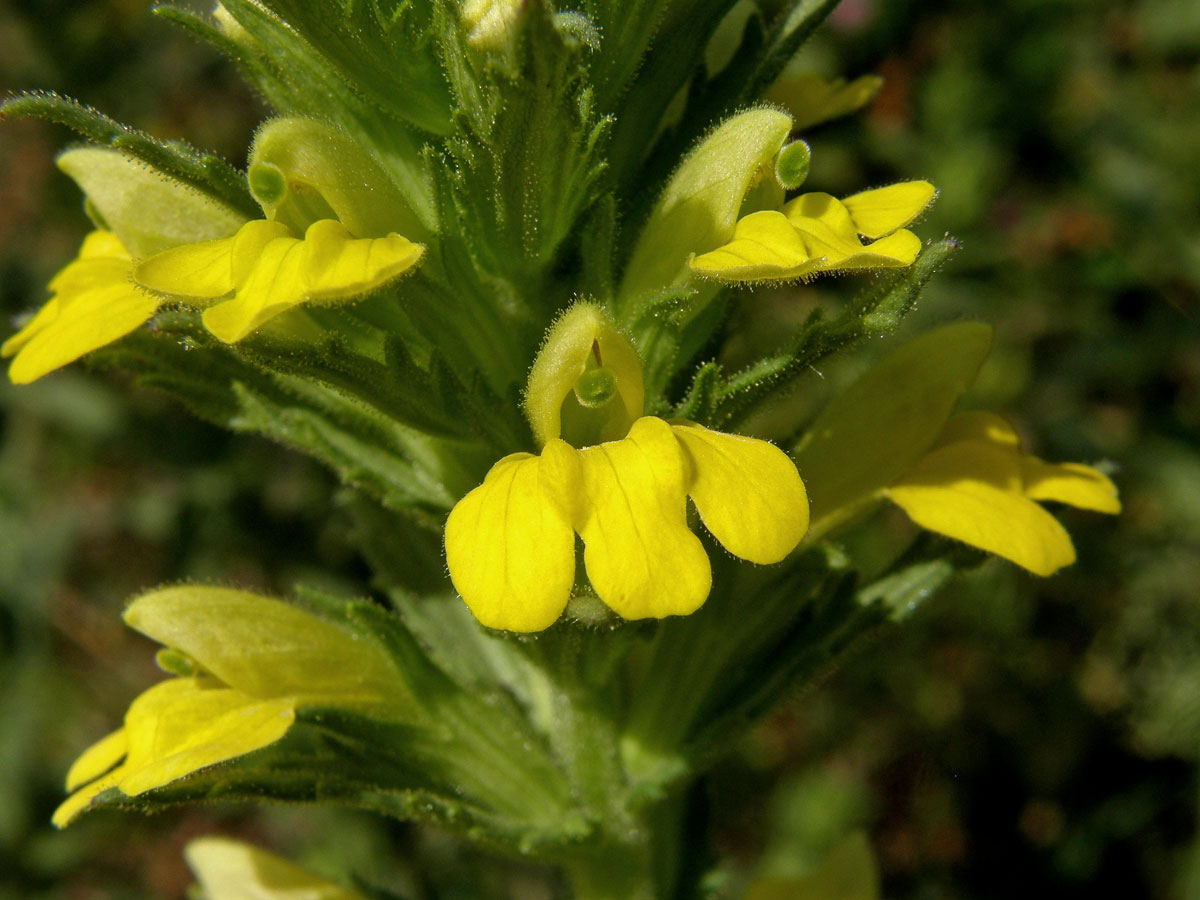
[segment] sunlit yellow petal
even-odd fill
[[[202,319],[205,327],[222,341],[233,343],[242,339],[275,316],[305,301],[302,241],[291,237],[282,237],[271,241],[262,250],[246,278],[238,283],[234,297],[204,309]]]
[[[801,75],[782,77],[768,91],[765,99],[788,110],[795,119],[793,130],[799,130],[852,113],[864,106],[874,97],[884,80],[876,75],[865,75],[848,82],[842,79],[830,80],[819,75],[806,73]]]
[[[101,776],[116,766],[126,755],[128,744],[125,728],[120,728],[100,740],[83,752],[70,768],[66,777],[66,789],[71,792],[80,786]]]
[[[987,411],[975,410],[955,415],[947,422],[934,446],[941,446],[965,440],[977,440],[1019,451],[1021,443],[1018,433],[1008,421],[999,415]]]
[[[936,194],[935,186],[925,181],[910,181],[859,193],[843,199],[842,202],[852,218],[857,232],[867,238],[879,238],[909,224],[929,206]]]
[[[823,270],[908,266],[914,261],[921,248],[920,240],[910,232],[901,231],[864,246],[858,236],[860,231],[844,203],[826,193],[813,192],[799,196],[785,205],[783,211],[800,236],[810,256],[821,259],[818,269]]]
[[[124,793],[133,796],[169,783],[208,766],[247,754],[277,741],[287,732],[295,718],[295,698],[256,699],[208,679],[176,678],[156,685],[138,697],[129,708],[125,721],[129,744],[127,757],[118,786]]]
[[[829,194],[821,192],[810,192],[798,196],[784,205],[782,212],[794,226],[809,225],[814,221],[819,222],[826,227],[819,232],[826,235],[826,229],[833,235],[826,238],[828,243],[842,251],[848,252],[861,247],[853,221],[847,208],[836,198]]]
[[[128,334],[149,319],[157,309],[158,301],[130,282],[130,260],[119,245],[106,239],[92,243],[88,258],[80,258],[68,265],[52,283],[58,293],[25,328],[6,343],[3,349],[6,354],[17,351],[9,371],[10,380],[19,384],[32,381]],[[119,256],[99,255],[114,249]]]
[[[125,758],[117,767],[76,791],[55,811],[52,820],[57,827],[64,827],[104,791],[114,787],[131,796],[159,787],[206,767],[253,752],[281,739],[295,720],[295,698],[256,699],[205,677],[172,679],[153,686],[134,700],[127,712],[121,739],[112,734],[86,751],[72,769],[72,780],[82,780],[123,749]]]
[[[63,828],[85,811],[95,798],[105,791],[115,787],[122,776],[121,767],[82,787],[73,793],[56,809],[51,818],[52,824],[59,829]]]
[[[1032,499],[1062,502],[1082,509],[1111,514],[1119,513],[1122,509],[1116,487],[1110,479],[1092,467],[1076,463],[1051,464],[1030,456],[1021,458],[1021,468],[1026,495]]]
[[[464,497],[452,510],[445,529],[447,560],[453,584],[478,620],[485,626],[523,632],[540,631],[558,619],[569,600],[575,574],[575,542],[572,522],[582,490],[578,452],[560,440],[550,440],[539,458],[519,453],[504,458],[493,467],[482,484]]]
[[[635,423],[626,439],[581,450],[587,505],[579,531],[585,543],[585,562],[589,579],[599,598],[626,619],[689,614],[704,602],[712,585],[709,561],[700,540],[688,530],[686,519],[686,489],[688,473],[683,452],[669,425],[660,419],[646,416]]]
[[[424,253],[424,247],[395,234],[373,239],[354,239],[343,225],[334,220],[322,220],[311,224],[304,237],[304,263],[305,299],[317,301],[348,298],[369,292],[401,275],[418,262]]]
[[[933,450],[885,492],[919,525],[1010,560],[1043,577],[1074,561],[1075,555],[1069,536],[1055,518],[1022,493],[1021,470],[1018,457],[1010,451],[980,441],[963,441]]]
[[[283,224],[262,220],[254,220],[243,225],[233,237],[178,246],[142,260],[134,267],[134,280],[150,290],[185,299],[213,299],[227,295],[246,278],[267,245],[278,238],[293,238],[290,231]]]
[[[737,222],[732,240],[717,249],[694,258],[690,264],[692,271],[698,274],[730,281],[747,281],[796,278],[810,273],[821,260],[811,257],[805,244],[796,230],[782,213],[771,211],[761,211],[745,217]]]
[[[933,330],[893,351],[829,403],[813,423],[796,452],[797,465],[807,487],[814,522],[893,483],[933,445],[959,397],[975,377],[991,346],[992,330],[987,324],[963,322]]]
[[[15,354],[35,336],[46,328],[57,318],[60,308],[58,298],[51,298],[38,311],[20,330],[8,338],[0,348],[0,358],[6,358]]]
[[[203,320],[206,327],[221,340],[232,343],[242,339],[282,312],[305,302],[356,298],[397,278],[418,262],[425,249],[397,235],[374,239],[355,239],[338,221],[320,220],[309,227],[303,240],[287,235],[275,237],[251,255],[252,246],[240,244],[233,248],[231,276],[236,288],[234,297],[205,310]]]
[[[901,230],[864,246],[862,249],[841,258],[827,258],[819,268],[823,270],[840,270],[905,267],[911,265],[919,254],[922,246],[920,238],[910,231]]]
[[[804,487],[795,466],[786,454],[768,442],[742,436],[719,433],[690,423],[673,426],[674,433],[690,459],[693,475],[689,492],[706,527],[733,555],[760,564],[779,562],[796,547],[808,527],[808,503]]]

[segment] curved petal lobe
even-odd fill
[[[933,450],[885,492],[919,525],[1003,557],[1039,575],[1046,576],[1073,562],[1076,556],[1068,534],[1055,518],[1023,494],[1019,459],[1012,452],[978,441],[964,441]]]
[[[909,224],[929,206],[936,194],[934,186],[926,181],[910,181],[859,193],[843,199],[842,202],[851,215],[857,232],[865,237],[873,239],[882,237]]]
[[[688,614],[696,610],[706,598],[711,587],[711,568],[702,544],[686,525],[687,468],[684,454],[670,427],[659,418],[645,417],[635,422],[626,439],[581,450],[587,505],[579,530],[585,543],[585,562],[588,576],[600,600],[626,619]]]
[[[523,632],[539,631],[551,625],[565,609],[575,578],[575,547],[571,507],[563,500],[580,495],[579,463],[576,452],[560,440],[549,442],[540,458],[518,453],[500,460],[489,472],[483,483],[465,496],[452,510],[445,529],[447,559],[452,581],[474,615],[484,626]]]
[[[1036,500],[1049,500],[1065,503],[1079,508],[1102,513],[1117,514],[1122,508],[1116,487],[1110,479],[1094,468],[1076,463],[1053,464],[1028,456],[1021,459],[1022,472],[1026,496]]]
[[[106,232],[93,232],[85,241],[78,258],[64,268],[49,284],[54,295],[25,327],[0,347],[0,355],[16,355],[9,371],[10,380],[19,384],[28,383],[130,333],[154,315],[160,301],[136,287],[130,280],[132,260],[114,236]]]
[[[807,247],[794,227],[782,213],[773,211],[760,211],[752,214],[738,221],[730,242],[712,251],[696,257],[690,263],[691,270],[698,274],[733,281],[797,278],[810,273],[818,266],[820,259],[811,256]]]
[[[795,466],[785,453],[770,443],[746,437],[715,432],[697,425],[673,425],[674,433],[690,458],[694,474],[689,492],[706,527],[735,556],[760,564],[778,563],[799,543],[808,527],[808,504],[805,489]]]

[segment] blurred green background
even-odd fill
[[[1200,898],[1200,844],[1196,844],[1200,714],[1200,5],[1191,0],[944,0],[846,0],[802,55],[800,67],[832,74],[882,73],[887,83],[866,114],[812,131],[812,186],[839,194],[908,177],[928,177],[942,192],[919,234],[954,233],[965,248],[928,290],[907,332],[961,316],[995,323],[999,341],[972,399],[1008,414],[1045,459],[1111,463],[1126,509],[1118,519],[1063,512],[1081,560],[1060,576],[1039,582],[998,561],[972,572],[747,737],[744,752],[712,774],[703,805],[733,887],[753,873],[801,874],[854,828],[870,834],[888,898],[1007,898],[1030,891],[1060,897]],[[205,426],[163,396],[131,389],[126,378],[78,365],[23,389],[0,383],[0,898],[180,898],[190,880],[178,852],[190,837],[216,831],[245,836],[341,879],[347,873],[407,897],[550,896],[538,875],[467,850],[437,833],[334,810],[196,808],[148,819],[100,812],[57,834],[48,824],[67,767],[79,750],[117,725],[128,701],[155,678],[151,645],[124,629],[116,613],[132,593],[165,582],[198,579],[284,593],[298,580],[352,594],[369,588],[338,507],[336,483],[313,463],[267,443]],[[262,105],[215,53],[150,16],[143,0],[12,0],[0,9],[0,90],[56,89],[162,137],[184,137],[241,164]],[[35,122],[0,123],[0,312],[8,323],[43,300],[45,282],[74,252],[87,226],[76,189],[52,164],[70,135]],[[802,289],[835,297],[843,282]]]

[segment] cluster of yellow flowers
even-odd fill
[[[463,600],[483,626],[519,632],[539,632],[559,620],[573,598],[594,598],[627,620],[690,614],[705,602],[713,583],[705,544],[689,525],[689,498],[706,530],[732,555],[765,566],[830,536],[890,500],[919,526],[996,554],[1042,576],[1074,561],[1070,536],[1038,503],[1051,500],[1110,514],[1121,509],[1113,483],[1089,465],[1052,465],[1024,452],[1014,427],[991,412],[954,413],[991,347],[991,329],[975,322],[940,327],[893,352],[824,408],[790,452],[763,440],[713,430],[691,421],[647,415],[642,360],[618,313],[647,296],[687,284],[702,296],[724,282],[777,282],[854,269],[910,266],[921,252],[921,240],[907,228],[933,201],[936,189],[925,181],[906,182],[845,197],[809,191],[784,203],[783,178],[764,177],[765,167],[778,162],[795,120],[777,109],[759,108],[729,119],[683,162],[658,200],[612,304],[575,301],[550,328],[529,373],[524,408],[539,452],[505,455],[451,510],[443,533],[449,574]],[[139,328],[168,303],[200,309],[205,328],[230,344],[294,317],[297,306],[351,303],[396,281],[426,259],[427,246],[354,212],[359,183],[314,205],[309,190],[264,156],[249,172],[266,217],[254,220],[210,209],[168,241],[98,228],[50,285],[51,299],[0,349],[17,384],[31,381]],[[123,727],[84,753],[67,776],[71,795],[54,816],[63,825],[110,787],[132,796],[273,743],[290,729],[302,702],[380,709],[403,702],[407,691],[384,653],[289,605],[241,592],[206,589],[203,604],[190,603],[191,587],[151,593],[128,607],[126,622],[182,654],[176,677],[146,691],[131,705]],[[869,96],[878,83],[857,82],[824,89],[825,113],[849,110]],[[108,150],[71,151],[59,164],[85,173],[126,165]],[[276,120],[280,146],[294,148],[317,125],[299,120]],[[236,628],[271,632],[270,660],[255,660]],[[497,12],[483,3],[469,5],[485,37]],[[330,152],[301,163],[316,172],[338,154]],[[433,239],[419,220],[412,220],[410,238]],[[576,535],[584,544],[582,572],[577,569]]]

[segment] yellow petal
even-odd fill
[[[781,212],[761,211],[745,217],[737,222],[731,242],[695,258],[690,263],[691,270],[698,274],[730,281],[748,281],[798,278],[810,273],[817,267],[821,259],[812,257],[797,231]]]
[[[876,95],[884,80],[876,75],[864,75],[847,83],[844,79],[829,80],[818,74],[806,74],[781,78],[767,91],[766,100],[788,110],[795,119],[793,130],[801,130],[852,113],[865,105]]]
[[[1050,464],[1031,456],[1025,456],[1020,460],[1026,495],[1032,499],[1058,501],[1083,509],[1116,515],[1122,509],[1116,487],[1110,479],[1092,467],[1076,463]]]
[[[821,192],[809,192],[795,198],[784,205],[782,212],[795,227],[810,226],[815,220],[826,227],[818,232],[826,236],[825,240],[832,246],[844,252],[850,252],[861,248],[853,221],[847,208],[836,198],[829,194]]]
[[[150,290],[184,299],[209,300],[227,295],[246,278],[266,246],[276,239],[286,238],[295,240],[285,225],[264,220],[255,220],[244,224],[233,237],[178,246],[142,260],[134,269],[134,280]]]
[[[253,752],[278,740],[287,732],[295,718],[295,698],[257,699],[207,678],[177,678],[158,684],[135,699],[126,715],[125,725],[130,745],[118,787],[131,797],[167,784],[203,768]]]
[[[585,563],[590,582],[601,600],[626,619],[690,614],[704,602],[711,587],[711,569],[701,541],[688,530],[686,519],[686,487],[689,474],[683,452],[669,425],[660,419],[646,416],[634,423],[626,439],[580,450],[588,504],[579,531],[585,543]]]
[[[873,242],[854,252],[839,258],[829,254],[817,269],[823,271],[905,267],[911,265],[919,254],[922,246],[921,241],[913,232],[901,230]]]
[[[879,238],[909,224],[929,206],[936,194],[935,186],[925,181],[911,181],[862,192],[843,199],[842,202],[850,214],[858,233],[868,238]]]
[[[987,411],[978,410],[957,414],[947,422],[935,445],[942,446],[965,440],[976,440],[1019,451],[1021,446],[1020,437],[1011,424],[1001,416]]]
[[[365,294],[398,277],[417,263],[424,253],[424,247],[396,234],[374,239],[354,239],[344,226],[334,220],[320,220],[309,226],[304,239],[304,259],[305,299],[312,301],[338,300]]]
[[[1076,557],[1070,538],[1055,518],[1022,493],[1021,465],[1016,453],[979,441],[963,441],[933,450],[885,492],[919,525],[1003,557],[1039,575],[1046,576],[1073,562]]]
[[[242,339],[275,316],[304,302],[303,258],[302,241],[292,237],[279,237],[268,243],[254,261],[253,266],[245,279],[239,281],[234,296],[205,309],[202,316],[203,323],[210,332],[223,341],[233,343]]]
[[[124,728],[120,728],[89,747],[71,766],[66,777],[66,790],[72,791],[84,784],[101,776],[113,768],[125,757],[128,745],[127,736]]]
[[[274,317],[301,303],[353,299],[378,288],[397,278],[417,263],[425,249],[396,234],[374,239],[355,239],[338,221],[320,220],[309,227],[303,241],[287,235],[270,240],[252,261],[249,254],[235,248],[232,264],[236,292],[233,298],[206,309],[203,315],[204,325],[221,340],[231,343],[240,340]],[[250,268],[242,278],[242,271],[248,264]]]
[[[65,827],[86,809],[98,795],[116,786],[123,774],[122,767],[117,769],[102,777],[82,787],[73,793],[56,809],[51,818],[52,824],[60,829]]]
[[[539,631],[554,623],[567,605],[575,577],[575,541],[572,523],[583,493],[578,452],[557,438],[547,443],[540,458],[518,453],[498,461],[481,484],[456,504],[446,524],[445,539],[448,565],[453,584],[478,620],[488,627],[524,632]]]
[[[211,678],[180,678],[159,683],[136,698],[127,712],[123,729],[126,745],[125,760],[114,769],[74,792],[55,812],[51,820],[60,829],[85,810],[98,795],[115,786],[130,796],[160,787],[203,768],[253,752],[275,742],[287,732],[295,718],[295,698],[259,700],[221,685]],[[120,743],[112,734],[84,753],[71,771],[81,777],[85,771],[93,771],[116,751]]]
[[[60,306],[57,298],[52,297],[38,311],[20,330],[8,338],[0,348],[0,357],[6,358],[14,355],[34,337],[46,328],[58,317]]]
[[[313,874],[279,857],[238,841],[220,837],[203,837],[191,841],[183,851],[188,864],[196,876],[206,900],[364,900],[361,896]]]
[[[934,444],[960,395],[974,379],[991,346],[992,330],[987,324],[963,322],[933,330],[893,351],[827,405],[807,431],[795,454],[798,467],[807,487],[814,522],[871,495],[895,481]]]
[[[799,196],[784,206],[784,213],[799,234],[810,256],[821,259],[817,269],[822,271],[885,267],[908,266],[914,261],[921,248],[920,239],[910,232],[901,231],[865,246],[859,241],[859,231],[846,205],[829,194],[813,192]]]
[[[5,355],[17,354],[9,370],[10,380],[19,384],[32,381],[128,334],[149,319],[157,309],[158,301],[133,285],[130,279],[131,262],[127,253],[110,233],[96,232],[85,241],[79,257],[63,269],[50,283],[55,295],[23,329],[8,340],[0,350]]]
[[[770,443],[742,436],[720,433],[690,423],[672,426],[675,435],[689,457],[694,475],[688,491],[706,527],[725,548],[738,557],[760,564],[778,563],[793,550],[803,536],[808,526],[808,504],[804,486],[794,465],[787,455]]]

